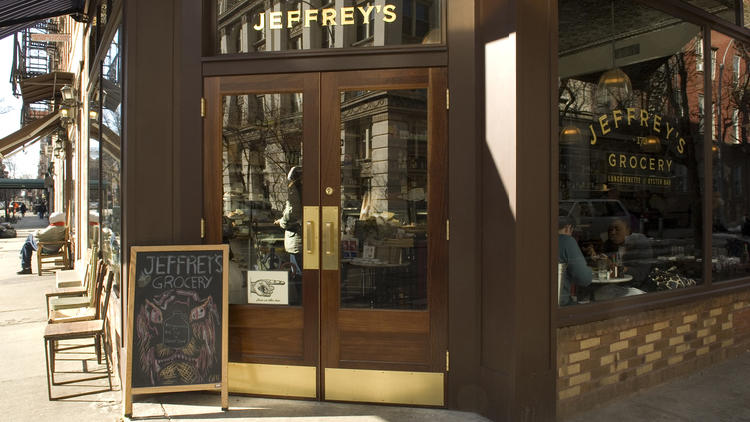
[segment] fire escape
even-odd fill
[[[21,117],[22,130],[28,129],[30,135],[16,147],[16,149],[36,139],[41,139],[39,177],[44,177],[47,173],[52,154],[53,137],[57,137],[59,127],[57,112],[61,103],[61,88],[66,85],[72,86],[74,82],[74,75],[66,70],[70,43],[69,38],[70,28],[66,28],[67,18],[61,17],[41,21],[14,34],[14,50],[11,74],[11,82],[14,96],[23,98]]]

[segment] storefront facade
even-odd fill
[[[622,1],[497,2],[423,1],[310,3],[306,1],[133,2],[98,2],[86,27],[92,58],[80,79],[89,125],[80,125],[72,156],[79,245],[95,249],[122,272],[118,287],[127,288],[128,252],[131,245],[230,244],[229,387],[233,393],[327,400],[433,406],[474,411],[496,420],[555,420],[624,394],[690,372],[738,353],[750,338],[747,214],[746,101],[750,39],[740,2]],[[127,305],[118,293],[114,328],[117,356],[123,357]],[[584,277],[572,273],[582,258]],[[78,258],[85,263],[88,248],[80,247]],[[569,231],[556,236],[561,221]]]
[[[552,418],[554,386],[550,336],[529,337],[522,334],[536,323],[536,332],[550,333],[548,274],[543,268],[517,265],[519,248],[483,245],[480,230],[509,245],[521,242],[526,224],[548,243],[552,236],[533,219],[515,221],[508,199],[499,200],[500,179],[480,183],[492,160],[473,139],[481,139],[482,87],[477,5],[434,2],[372,3],[322,5],[318,20],[305,21],[313,8],[305,2],[280,3],[270,8],[262,3],[232,2],[206,5],[124,5],[126,97],[133,108],[124,110],[124,245],[228,242],[232,251],[230,270],[230,392],[334,400],[395,403],[470,409],[508,420],[517,412],[533,412],[540,421]],[[509,276],[538,280],[536,289],[531,283],[480,283],[482,273],[493,279]],[[300,225],[283,231],[274,221],[282,220],[290,201]],[[542,107],[549,109],[548,89],[529,79]],[[542,213],[549,222],[551,208],[534,201],[513,204]],[[502,119],[515,128],[515,100],[506,104]],[[519,297],[527,296],[543,294],[535,309],[520,306]],[[298,251],[288,244],[289,231],[302,235]],[[545,151],[547,131],[539,127],[537,151]],[[549,62],[546,36],[540,49],[529,47]],[[160,211],[129,204],[166,204]],[[537,171],[527,179],[548,185]],[[340,21],[322,22],[334,10]],[[290,178],[294,168],[301,168],[298,180]],[[370,9],[370,24],[359,23]],[[272,276],[283,277],[268,287]],[[354,24],[346,17],[353,8]],[[498,265],[505,270],[487,272]]]

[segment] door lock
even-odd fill
[[[326,187],[325,190],[326,195],[330,196],[331,195],[333,194],[333,188],[331,187]]]

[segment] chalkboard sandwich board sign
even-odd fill
[[[132,416],[132,398],[134,394],[146,394],[202,390],[221,391],[222,409],[228,409],[227,375],[228,245],[176,245],[172,246],[132,246],[129,272],[127,369],[124,412],[126,416]]]

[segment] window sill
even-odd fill
[[[578,325],[630,315],[634,313],[666,308],[721,296],[750,290],[750,278],[737,279],[739,280],[724,281],[710,285],[704,285],[678,290],[649,293],[645,295],[635,296],[601,302],[595,302],[583,305],[563,307],[558,307],[555,302],[555,327],[560,328],[569,326]]]

